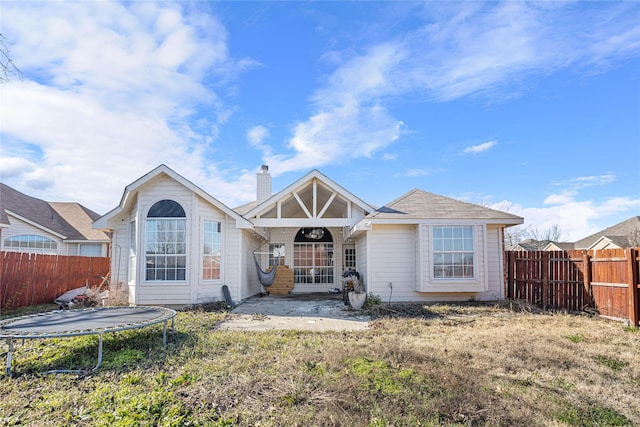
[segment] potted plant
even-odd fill
[[[362,290],[362,285],[359,279],[356,275],[349,275],[344,278],[343,279],[345,287],[348,289],[348,294],[349,302],[352,308],[358,310],[362,309],[366,301],[366,293]]]

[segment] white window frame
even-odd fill
[[[189,237],[186,211],[183,216],[155,216],[149,217],[149,212],[145,218],[144,253],[144,281],[148,283],[187,283],[189,265],[188,260]],[[153,210],[157,203],[164,201],[172,202],[178,205],[184,210],[179,202],[169,199],[163,199],[151,205],[149,211]],[[149,262],[154,261],[156,276],[150,278]],[[173,277],[167,278],[167,274],[160,278],[156,274],[162,271],[174,273]],[[153,235],[165,236],[162,240],[152,239]],[[158,226],[151,226],[158,223]]]
[[[332,285],[334,282],[334,268],[333,259],[335,246],[333,242],[294,242],[294,284],[303,285]],[[316,256],[318,252],[318,247],[324,245],[323,249],[328,265],[319,265],[320,258]],[[311,256],[303,260],[299,256],[300,252],[304,248],[311,248],[310,252]],[[301,278],[306,278],[307,280],[301,282]],[[303,263],[300,261],[308,261]]]
[[[355,245],[351,244],[349,245],[343,245],[343,267],[342,265],[343,270],[356,270],[357,262],[357,257]]]
[[[434,281],[472,281],[476,279],[477,271],[477,266],[476,245],[473,225],[440,225],[431,227],[431,237],[432,253],[431,257],[432,267],[432,276]],[[447,275],[440,275],[436,272],[441,271],[449,270],[453,274]],[[471,260],[470,265],[464,260],[470,256]],[[464,273],[470,266],[472,274]],[[462,274],[456,275],[457,270],[462,272]],[[437,259],[442,259],[442,262],[437,262]]]
[[[103,243],[79,243],[78,248],[78,256],[95,257],[102,257],[103,252],[102,251]],[[85,252],[90,248],[89,252],[92,252],[88,255],[82,253]]]
[[[224,275],[224,256],[225,252],[224,235],[224,223],[218,219],[205,218],[201,222],[201,239],[202,239],[200,263],[200,277],[203,282],[211,283],[216,282],[221,282]],[[219,276],[216,278],[205,278],[205,274],[206,258],[211,256],[215,257],[215,253],[216,249],[219,253],[217,255],[219,259]],[[209,242],[207,240],[207,233],[206,226],[208,223],[217,224],[219,231],[210,233],[212,237],[218,236],[218,242],[213,241]],[[207,245],[209,244],[213,245],[210,251],[211,253],[207,254]]]
[[[58,248],[58,242],[48,237],[34,234],[20,234],[22,235],[9,236],[3,240],[3,246],[5,251],[48,254],[57,254]],[[18,240],[18,246],[7,246],[7,241],[13,241]]]
[[[136,264],[137,254],[137,223],[135,219],[132,219],[129,224],[129,247],[128,260],[129,264],[128,279],[129,282],[134,281],[136,276],[137,262]]]

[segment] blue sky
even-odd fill
[[[525,226],[542,232],[556,224],[566,239],[575,240],[640,213],[640,2],[203,2],[102,1],[76,2],[2,1],[0,30],[22,75],[0,86],[0,179],[18,190],[49,201],[76,201],[102,214],[117,206],[125,186],[163,162],[232,208],[255,198],[255,175],[261,164],[269,165],[276,192],[313,169],[317,169],[365,201],[378,207],[416,188],[504,210],[525,217]]]

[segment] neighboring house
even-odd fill
[[[101,216],[77,203],[47,202],[24,194],[5,184],[0,183],[0,249],[6,251],[82,256],[108,256],[108,250],[111,236],[103,231],[94,229],[91,224]]]
[[[503,228],[523,223],[520,217],[415,189],[378,210],[316,170],[312,171],[275,194],[271,193],[271,177],[265,165],[257,175],[257,201],[233,210],[166,166],[160,165],[125,188],[119,205],[94,223],[94,227],[113,233],[112,279],[128,285],[129,303],[174,305],[202,303],[222,299],[222,287],[227,284],[233,301],[240,301],[263,291],[254,261],[254,251],[263,271],[268,265],[283,264],[290,267],[294,284],[292,293],[326,292],[333,288],[340,288],[343,272],[351,268],[359,272],[366,291],[379,295],[385,301],[492,300],[503,298]]]
[[[540,251],[544,249],[548,245],[554,243],[547,240],[525,239],[515,244],[506,250],[515,251]]]
[[[576,249],[574,243],[568,242],[549,242],[545,247],[540,250],[549,251],[564,251],[572,250]]]
[[[634,247],[640,247],[640,216],[634,216],[622,222],[607,228],[575,242],[567,243],[561,243],[551,242],[545,246],[544,250],[548,251],[563,250],[561,251],[572,250],[592,250],[615,249],[622,249]]]
[[[624,221],[607,228],[575,242],[573,247],[576,249],[598,250],[603,249],[620,249],[640,246],[640,216],[634,216]]]

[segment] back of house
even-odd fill
[[[414,189],[381,208],[373,207],[317,170],[311,171],[275,194],[271,193],[271,176],[267,166],[262,166],[256,176],[256,201],[233,210],[202,189],[165,165],[160,165],[125,188],[119,205],[94,223],[94,227],[113,234],[112,278],[127,286],[130,304],[188,305],[221,300],[223,285],[227,287],[232,299],[237,302],[270,289],[264,279],[271,269],[277,269],[275,281],[290,282],[290,293],[323,293],[340,286],[344,271],[357,271],[366,292],[377,294],[386,301],[493,300],[504,298],[503,267],[503,235],[505,227],[523,223],[522,217]]]

